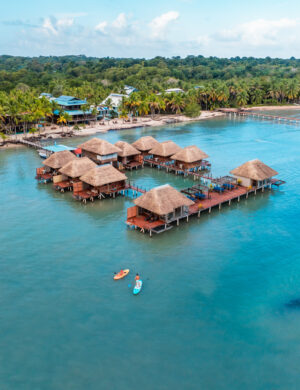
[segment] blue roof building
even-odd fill
[[[95,118],[91,116],[92,110],[90,109],[86,110],[82,110],[82,105],[87,105],[87,101],[71,96],[63,95],[53,100],[60,106],[60,109],[54,111],[54,115],[58,116],[62,113],[66,113],[72,118],[67,122],[71,123],[86,122],[92,119],[95,120]]]

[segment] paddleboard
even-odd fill
[[[143,282],[141,281],[143,280],[137,280],[135,286],[133,290],[133,294],[135,295],[139,294],[140,290],[141,292]]]
[[[114,276],[114,280],[118,280],[123,278],[127,275],[128,275],[130,271],[129,269],[124,269],[122,275],[120,272],[115,275]]]

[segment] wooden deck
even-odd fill
[[[64,192],[64,190],[71,190],[73,187],[73,183],[71,181],[67,180],[68,181],[57,182],[59,183],[54,183],[53,186],[56,190],[61,190],[59,191]]]
[[[141,168],[143,165],[143,163],[135,161],[133,161],[126,164],[123,164],[124,168],[128,170],[131,170]]]
[[[48,183],[52,181],[52,179],[53,175],[50,173],[44,173],[42,174],[37,174],[35,178],[41,183]]]
[[[145,217],[143,216],[137,216],[127,219],[126,223],[127,225],[137,227],[145,231],[146,230],[150,231],[151,230],[160,226],[166,225],[165,224],[165,222],[160,220],[151,222],[152,221],[146,221]]]
[[[220,207],[223,203],[230,202],[235,199],[239,200],[241,196],[246,195],[250,193],[255,191],[255,189],[249,190],[245,187],[237,187],[236,189],[224,191],[223,193],[211,192],[209,194],[210,198],[205,199],[201,200],[197,200],[194,205],[190,206],[190,215],[198,214],[205,210],[209,210],[213,207],[219,206]]]

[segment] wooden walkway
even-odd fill
[[[273,115],[261,113],[250,111],[240,111],[236,110],[238,111],[224,111],[227,115],[231,116],[232,115],[234,116],[247,117],[273,121],[280,123],[300,124],[300,118],[294,118],[275,115]],[[300,110],[300,105],[299,108]]]
[[[147,192],[146,189],[142,188],[130,183],[130,181],[126,186],[125,190],[131,189],[132,191],[143,194]]]

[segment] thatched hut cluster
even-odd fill
[[[195,145],[191,145],[193,146],[188,146],[182,149],[177,152],[171,157],[174,161],[175,163],[175,167],[179,170],[184,171],[193,169],[200,169],[203,165],[203,160],[204,160],[209,157],[209,156]]]
[[[124,166],[124,168],[129,169],[137,168],[143,165],[143,157],[141,156],[141,152],[138,150],[132,145],[126,142],[122,141],[119,141],[115,143],[115,145],[120,150],[118,153],[118,165],[121,170]]]
[[[104,140],[97,138],[93,138],[89,140],[78,146],[82,151],[82,157],[87,157],[94,161],[95,163],[99,165],[116,162],[118,158],[118,153],[121,150],[114,145]]]
[[[158,145],[159,145],[159,143],[156,139],[151,136],[144,136],[140,138],[133,143],[131,144],[138,150],[139,150],[144,157],[151,156],[152,154],[150,153],[151,149],[152,149]]]
[[[271,184],[271,179],[278,174],[275,170],[268,166],[258,159],[253,160],[249,161],[234,169],[230,172],[237,180],[240,185],[247,187],[251,187],[260,188]]]
[[[182,150],[182,148],[172,141],[170,139],[169,141],[165,141],[157,144],[149,153],[153,155],[153,159],[158,162],[168,162],[173,160],[172,156]]]

